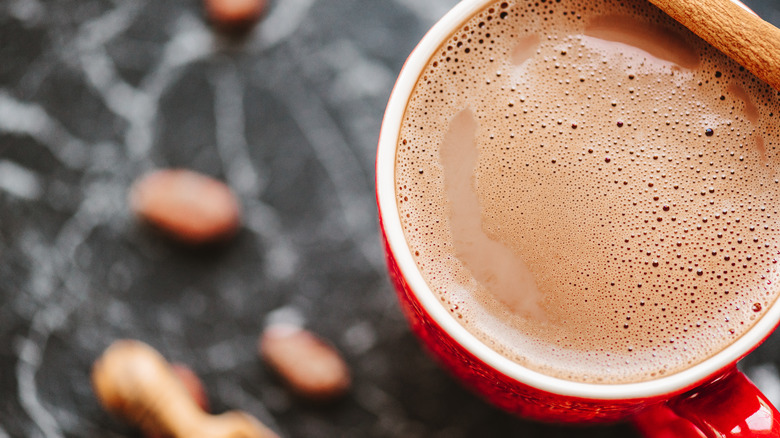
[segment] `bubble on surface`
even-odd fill
[[[456,319],[484,342],[511,359],[545,374],[583,382],[622,383],[649,380],[684,370],[727,347],[755,324],[775,300],[780,239],[778,158],[780,101],[777,93],[649,4],[614,0],[562,0],[558,2],[496,2],[475,15],[440,47],[419,79],[403,120],[396,160],[396,193],[404,232],[423,276]],[[506,247],[530,270],[544,318],[512,310],[505,297],[493,294],[459,257],[452,231],[453,207],[440,154],[442,142],[457,114],[469,108],[478,127],[470,146],[479,150],[469,188],[477,196],[483,234]],[[662,51],[674,40],[675,53]]]

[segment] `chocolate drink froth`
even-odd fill
[[[496,2],[480,11],[442,45],[421,76],[407,106],[396,157],[396,193],[405,236],[423,276],[444,305],[465,328],[501,354],[539,372],[568,380],[611,384],[645,381],[681,371],[732,345],[776,300],[780,238],[779,127],[780,100],[776,92],[645,1],[581,0],[540,1]]]

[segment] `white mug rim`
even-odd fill
[[[442,42],[478,11],[496,0],[462,0],[432,27],[409,56],[397,80],[390,97],[383,120],[378,145],[376,165],[376,181],[377,201],[387,243],[406,282],[429,316],[458,343],[492,368],[521,383],[550,393],[566,396],[600,400],[642,399],[674,394],[691,387],[718,373],[747,354],[771,334],[780,320],[780,305],[775,302],[752,328],[724,350],[685,370],[666,376],[642,382],[617,384],[600,384],[571,381],[546,375],[523,366],[497,353],[469,332],[453,318],[440,303],[425,281],[416,264],[404,237],[395,194],[395,153],[406,103],[421,73]],[[732,1],[749,10],[746,6],[737,0]]]

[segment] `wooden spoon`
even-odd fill
[[[739,63],[775,89],[780,91],[780,29],[770,24],[748,10],[729,0],[648,0],[700,37]]]
[[[182,382],[176,376],[168,362],[153,348],[141,342],[132,340],[120,340],[111,345],[95,363],[92,372],[92,383],[97,396],[104,407],[140,427],[148,435],[162,436],[174,438],[278,438],[276,434],[249,415],[240,411],[232,411],[217,415],[211,415],[203,411],[193,399]]]

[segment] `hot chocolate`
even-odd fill
[[[607,384],[646,381],[683,370],[721,351],[746,332],[776,299],[780,250],[780,158],[776,149],[780,142],[780,100],[777,93],[644,0],[541,0],[496,2],[479,12],[445,42],[419,79],[406,110],[396,157],[396,194],[406,239],[429,286],[462,325],[493,349],[531,369],[563,379]]]

